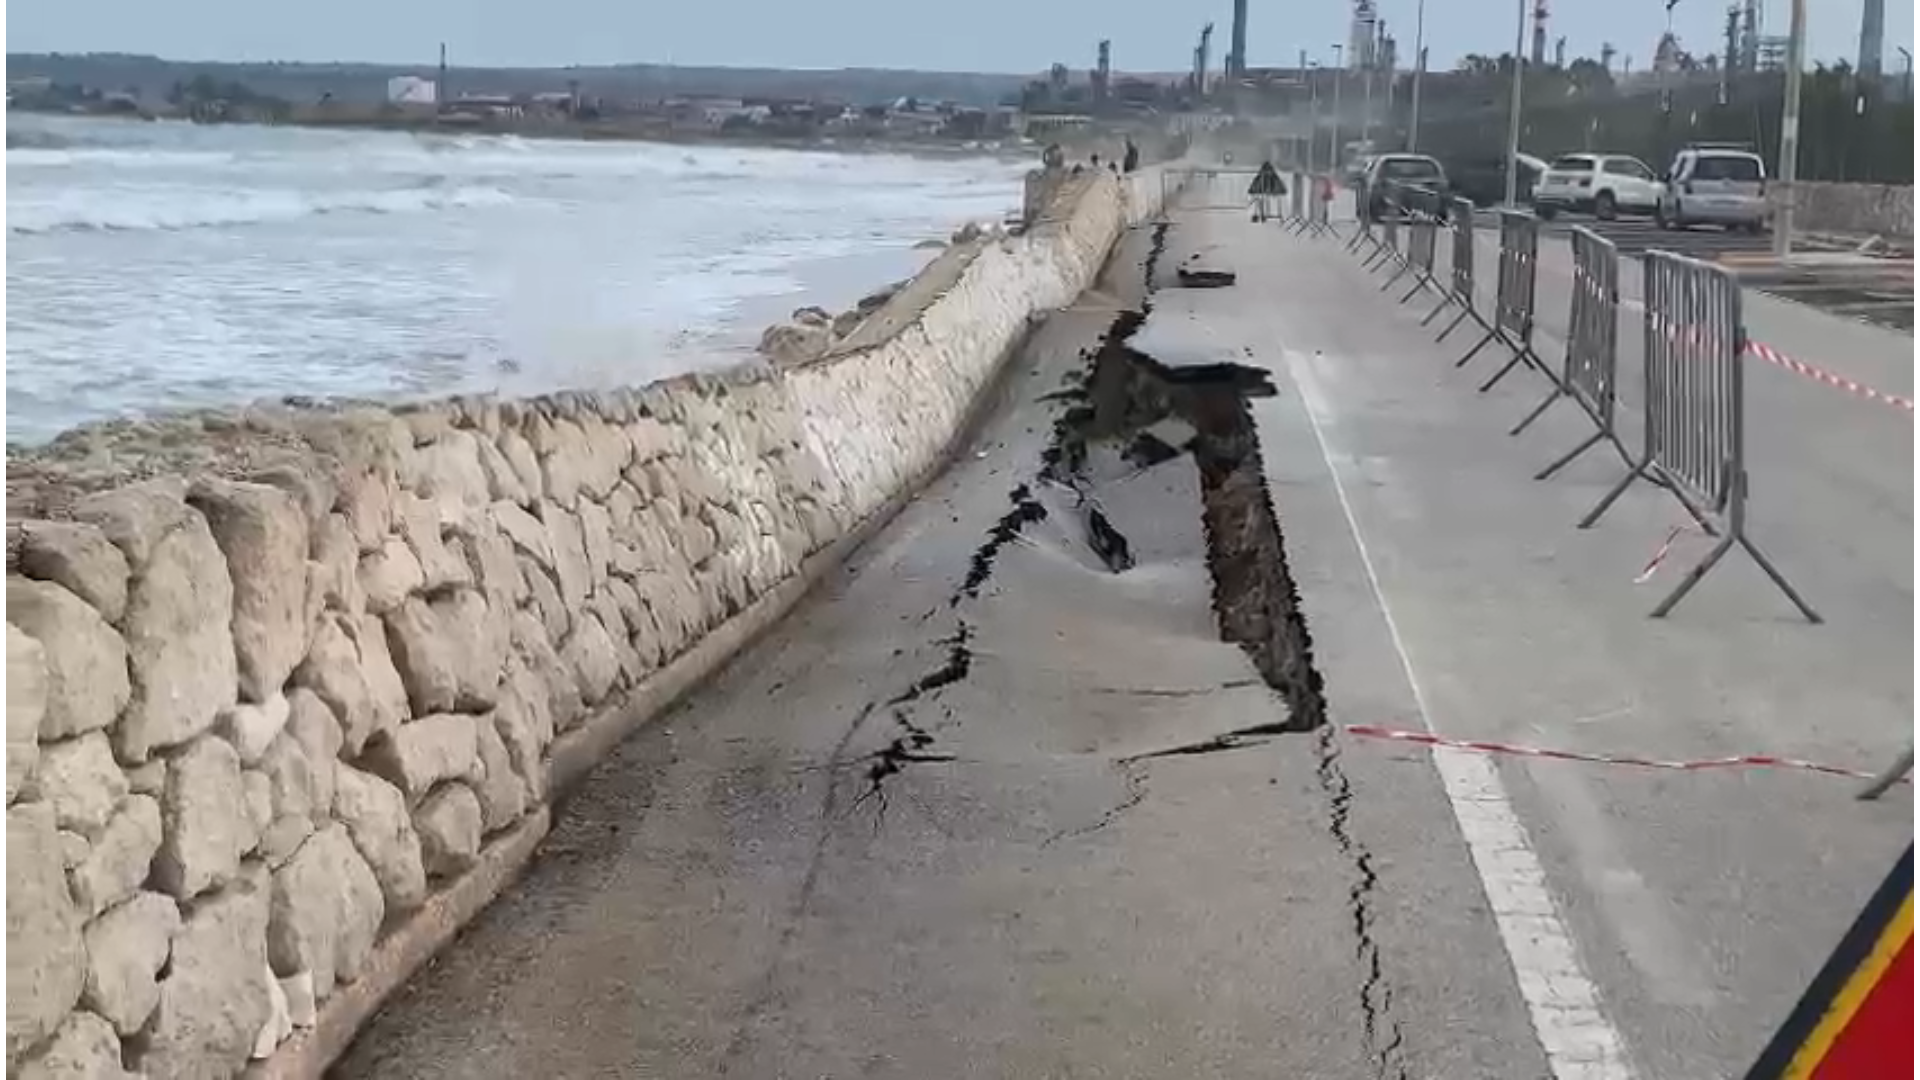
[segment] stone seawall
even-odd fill
[[[11,1076],[179,1076],[316,1075],[386,995],[507,883],[546,830],[550,804],[619,740],[739,649],[935,469],[1034,315],[1068,304],[1091,283],[1121,230],[1158,212],[1159,170],[1090,178],[1056,200],[1026,234],[987,243],[953,284],[887,339],[798,367],[676,380],[626,392],[555,394],[516,402],[470,397],[402,407],[292,404],[83,428],[9,458],[7,552],[7,1062]]]

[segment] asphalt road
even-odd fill
[[[1220,642],[1217,553],[1246,539],[1207,505],[1190,456],[1117,457],[1122,434],[1152,419],[1145,395],[1129,398],[1089,454],[1077,491],[1046,480],[1065,431],[1090,421],[1059,391],[1080,386],[1119,310],[1136,305],[1153,230],[1130,235],[1096,295],[1047,321],[1014,361],[981,432],[960,460],[797,610],[711,684],[623,746],[566,808],[529,874],[384,1010],[336,1069],[347,1077],[1309,1077],[1333,1080],[1703,1080],[1740,1074],[1911,834],[1911,788],[1860,805],[1848,780],[1787,771],[1679,773],[1424,748],[1347,733],[1351,724],[1598,753],[1685,759],[1768,752],[1874,768],[1912,731],[1912,418],[1786,375],[1752,380],[1754,533],[1830,621],[1808,627],[1736,556],[1665,622],[1645,611],[1703,545],[1687,534],[1645,586],[1633,580],[1680,515],[1662,491],[1635,489],[1591,532],[1570,525],[1620,473],[1618,459],[1598,451],[1548,484],[1528,475],[1583,434],[1576,410],[1561,407],[1518,440],[1503,433],[1545,390],[1524,374],[1482,396],[1472,388],[1496,357],[1457,372],[1458,337],[1443,346],[1335,244],[1248,223],[1244,211],[1176,213],[1157,267],[1233,271],[1231,288],[1161,289],[1130,347],[1185,379],[1262,372],[1276,392],[1245,399],[1261,496],[1274,516],[1328,726],[1313,734],[1253,734],[1293,716],[1240,649]],[[1889,375],[1897,336],[1779,303],[1751,315],[1795,348],[1846,346],[1855,375]],[[1543,254],[1543,310],[1565,308],[1564,251]]]
[[[1241,285],[1282,301],[1199,313],[1213,339],[1282,343],[1282,395],[1263,410],[1262,443],[1339,497],[1292,520],[1336,534],[1290,533],[1295,558],[1352,544],[1369,553],[1381,609],[1412,683],[1425,689],[1421,715],[1380,720],[1465,738],[1682,761],[1767,752],[1875,769],[1912,736],[1912,414],[1769,366],[1749,364],[1747,401],[1752,535],[1828,621],[1808,626],[1744,556],[1730,556],[1668,620],[1649,620],[1647,610],[1710,545],[1661,490],[1636,487],[1591,531],[1572,528],[1623,470],[1604,446],[1548,482],[1529,477],[1592,429],[1565,403],[1518,439],[1504,432],[1546,394],[1544,380],[1523,371],[1484,395],[1473,388],[1506,358],[1491,348],[1463,372],[1452,365],[1474,337],[1464,329],[1440,348],[1418,324],[1433,297],[1400,306],[1332,242],[1265,236],[1214,221],[1216,259],[1241,273]],[[1788,772],[1672,774],[1510,757],[1499,759],[1497,799],[1523,828],[1528,858],[1485,875],[1494,903],[1539,879],[1552,905],[1548,937],[1572,942],[1577,974],[1502,928],[1556,1076],[1719,1077],[1739,1074],[1911,835],[1911,789],[1886,804],[1855,803],[1850,783]],[[1753,336],[1845,376],[1912,396],[1912,338],[1749,293],[1746,316]],[[1542,243],[1537,347],[1548,363],[1559,364],[1571,272],[1564,244]],[[1623,271],[1620,369],[1624,442],[1639,445],[1639,275]],[[1618,1040],[1626,1059],[1593,1073],[1553,1049]],[[1549,1007],[1567,995],[1596,1007],[1576,1023]],[[1320,630],[1355,617],[1347,606],[1309,613]],[[1674,548],[1643,585],[1635,581],[1669,536]],[[1471,812],[1455,814],[1483,865]],[[1352,537],[1323,524],[1345,510]]]

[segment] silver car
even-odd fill
[[[1663,179],[1663,187],[1654,215],[1662,228],[1684,228],[1696,224],[1710,224],[1757,233],[1765,229],[1769,214],[1766,192],[1766,169],[1760,157],[1748,150],[1698,146],[1681,150]]]

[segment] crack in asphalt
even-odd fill
[[[1318,736],[1316,774],[1329,803],[1329,830],[1339,851],[1352,862],[1356,875],[1347,895],[1356,941],[1356,957],[1364,971],[1359,993],[1366,1044],[1373,1049],[1377,1075],[1384,1080],[1409,1080],[1409,1074],[1400,1056],[1405,1034],[1392,1010],[1392,987],[1383,977],[1381,948],[1374,934],[1376,893],[1379,884],[1370,849],[1354,837],[1351,826],[1353,789],[1340,760],[1340,747],[1331,727],[1322,727]]]

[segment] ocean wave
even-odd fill
[[[347,213],[390,214],[504,205],[515,200],[499,188],[466,186],[423,186],[396,190],[334,192],[240,192],[130,193],[110,198],[98,191],[81,198],[57,198],[41,203],[9,206],[7,218],[8,231],[17,234],[84,231],[137,231],[170,230],[290,221],[312,216]]]

